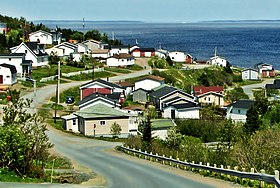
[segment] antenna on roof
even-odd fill
[[[137,38],[135,42],[136,44],[137,46],[138,44]]]
[[[215,53],[214,55],[216,58],[217,54],[217,47],[215,47]]]
[[[115,40],[115,36],[113,31],[112,34],[112,40]]]

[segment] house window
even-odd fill
[[[76,119],[73,119],[72,122],[73,126],[76,126]]]
[[[11,58],[9,58],[9,61],[11,61]]]
[[[25,54],[27,54],[27,50],[25,50]]]
[[[210,96],[208,99],[209,103],[211,100]]]
[[[8,76],[5,77],[10,78],[9,74]]]
[[[106,121],[100,121],[100,123],[98,124],[102,125],[106,125]]]
[[[238,110],[239,115],[240,114],[240,110]]]

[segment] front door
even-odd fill
[[[0,75],[0,84],[3,84],[3,75]]]
[[[171,119],[175,119],[175,110],[171,109]]]

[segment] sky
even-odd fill
[[[0,14],[13,17],[25,17],[28,21],[41,20],[80,20],[84,18],[89,21],[111,21],[126,20],[152,22],[193,22],[202,21],[225,20],[273,20],[280,19],[280,0],[2,0],[0,8]]]

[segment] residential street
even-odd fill
[[[115,146],[122,143],[114,143],[79,137],[67,134],[50,127],[48,133],[51,142],[55,145],[54,149],[58,152],[83,166],[88,168],[99,175],[103,180],[92,185],[89,187],[110,187],[123,188],[140,187],[154,188],[158,187],[163,188],[178,187],[197,187],[201,188],[205,187],[236,187],[233,184],[214,179],[202,177],[202,176],[164,166],[139,159],[117,152],[113,150]],[[55,85],[52,85],[41,88],[37,90],[37,104],[42,104],[55,94]],[[68,186],[56,184],[34,184],[4,183],[0,183],[0,187],[68,187]],[[147,74],[152,70],[144,70],[133,73],[109,78],[113,81],[116,81]],[[86,82],[73,82],[71,83],[61,84],[61,90],[76,86]],[[33,99],[33,93],[30,93],[22,97]],[[73,185],[70,187],[80,187],[77,185]]]

